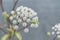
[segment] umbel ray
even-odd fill
[[[7,11],[5,11],[2,4],[2,0],[0,0],[0,6],[2,10],[2,15],[4,19],[4,20],[7,24],[5,27],[1,22],[0,25],[0,30],[1,30],[6,34],[0,39],[3,40],[12,40],[13,37],[16,36],[18,40],[22,40],[22,37],[20,31],[23,30],[25,31],[23,32],[27,32],[25,33],[29,32],[29,31],[28,27],[37,28],[39,23],[38,21],[38,17],[36,12],[30,8],[21,6],[16,9],[15,8],[17,4],[17,2],[20,0],[14,0],[14,3],[13,8],[9,16],[7,13]]]

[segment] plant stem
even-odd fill
[[[56,40],[57,36],[57,35],[52,39],[55,40]]]
[[[2,0],[0,0],[0,6],[3,13],[4,11]]]
[[[13,9],[11,10],[15,10],[15,8],[18,2],[18,0],[16,0],[13,6]]]

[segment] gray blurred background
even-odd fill
[[[16,8],[22,5],[24,6],[28,6],[27,7],[31,8],[37,12],[39,17],[39,21],[40,23],[38,28],[37,29],[33,28],[30,28],[30,32],[28,33],[24,33],[22,30],[21,32],[23,39],[24,40],[48,40],[48,37],[46,33],[49,31],[51,31],[51,27],[58,23],[60,23],[60,0],[19,0],[18,5],[17,4]],[[10,12],[13,7],[13,0],[3,0],[3,4],[5,9],[9,14]],[[0,8],[0,22],[2,22],[2,12]],[[1,39],[2,35],[4,35],[2,31],[0,31],[0,37]],[[53,37],[50,37],[51,40],[52,40]],[[16,38],[13,40],[18,40]]]

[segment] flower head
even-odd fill
[[[56,24],[53,28],[52,26],[53,33],[52,31],[52,35],[57,35],[57,38],[60,38],[60,23]]]
[[[38,26],[38,17],[36,12],[30,8],[21,6],[17,8],[15,12],[13,11],[12,10],[11,14],[9,18],[13,26],[14,25],[20,26],[21,25],[17,25],[20,24],[24,27],[28,26],[26,25],[37,28]],[[25,30],[27,30],[26,28]]]

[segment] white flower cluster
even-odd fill
[[[52,32],[52,35],[56,34],[58,39],[59,37],[60,39],[60,23],[58,24],[57,24],[53,27],[51,28],[55,31]]]
[[[23,25],[21,26],[26,27],[28,25],[32,27],[33,27],[37,28],[38,26],[38,17],[36,12],[30,8],[21,6],[17,8],[16,11],[12,11],[10,17],[9,18],[11,22],[15,27],[15,30],[17,28],[18,30],[19,26],[19,25]],[[27,28],[25,28],[24,31],[27,32],[30,30]]]

